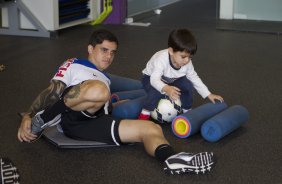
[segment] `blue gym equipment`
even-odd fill
[[[227,108],[227,104],[224,102],[218,102],[214,104],[212,103],[207,103],[189,111],[174,118],[171,125],[172,131],[177,137],[182,138],[186,138],[199,132],[201,128],[201,125],[207,120]]]
[[[111,74],[108,74],[109,77],[111,81],[111,86],[110,86],[112,94],[111,97],[111,102],[113,103],[117,102],[121,100],[129,100],[115,106],[112,111],[111,114],[117,117],[124,119],[136,119],[142,110],[143,102],[146,96],[146,94],[145,90],[144,90],[141,82],[137,80],[119,76]]]
[[[128,91],[140,89],[143,89],[142,83],[138,80],[133,79],[116,75],[107,73],[107,74],[111,81],[111,84],[110,89],[112,93],[123,91]]]
[[[201,134],[204,139],[210,142],[215,142],[219,140],[230,133],[238,128],[243,124],[247,122],[249,118],[249,114],[246,108],[240,105],[234,105],[223,111],[219,113],[205,122],[204,123],[201,128]]]
[[[111,102],[113,103],[121,100],[130,99],[130,100],[138,98],[144,96],[146,96],[146,93],[144,89],[139,89],[135,90],[125,91],[121,91],[113,93],[112,92],[111,98]]]
[[[141,96],[141,97],[131,100],[129,100],[120,104],[113,108],[112,113],[110,113],[114,116],[124,119],[137,119],[142,109],[144,100],[145,100],[146,96]]]

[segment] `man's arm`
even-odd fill
[[[52,105],[57,101],[58,101],[60,97],[66,86],[63,82],[56,80],[52,80],[50,85],[44,90],[40,93],[29,108],[27,112],[22,114],[22,115],[26,115],[27,114],[31,117],[32,117],[38,112],[41,110],[45,109],[47,106],[51,106]]]
[[[28,111],[24,113],[20,114],[22,115],[22,120],[20,126],[18,130],[18,138],[21,142],[24,141],[29,142],[37,137],[31,133],[31,119],[35,114],[41,110],[46,108],[46,107],[54,104],[60,97],[66,86],[63,82],[56,80],[52,80],[51,83],[48,88],[47,88],[41,92],[33,102]]]

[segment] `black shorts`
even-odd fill
[[[118,130],[121,119],[114,117],[110,115],[106,115],[99,112],[97,116],[90,117],[84,114],[86,112],[81,112],[69,110],[68,112],[62,114],[61,121],[60,123],[65,135],[71,138],[85,140],[96,141],[105,143],[113,145],[122,145],[119,135]]]

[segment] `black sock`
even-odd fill
[[[155,157],[159,160],[164,162],[167,158],[175,154],[175,153],[173,149],[170,145],[166,144],[162,144],[158,146],[155,151]]]
[[[58,114],[60,114],[64,112],[68,109],[70,109],[65,105],[64,100],[62,97],[60,100],[59,100],[49,108],[46,108],[42,114],[40,116],[43,120],[46,123],[50,121],[55,118]]]

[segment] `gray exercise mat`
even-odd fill
[[[43,132],[43,136],[49,141],[57,146],[57,147],[62,148],[89,148],[98,147],[102,147],[117,146],[115,145],[110,145],[105,143],[94,141],[75,140],[65,136],[63,133],[59,132],[56,126],[54,126],[47,129]]]

